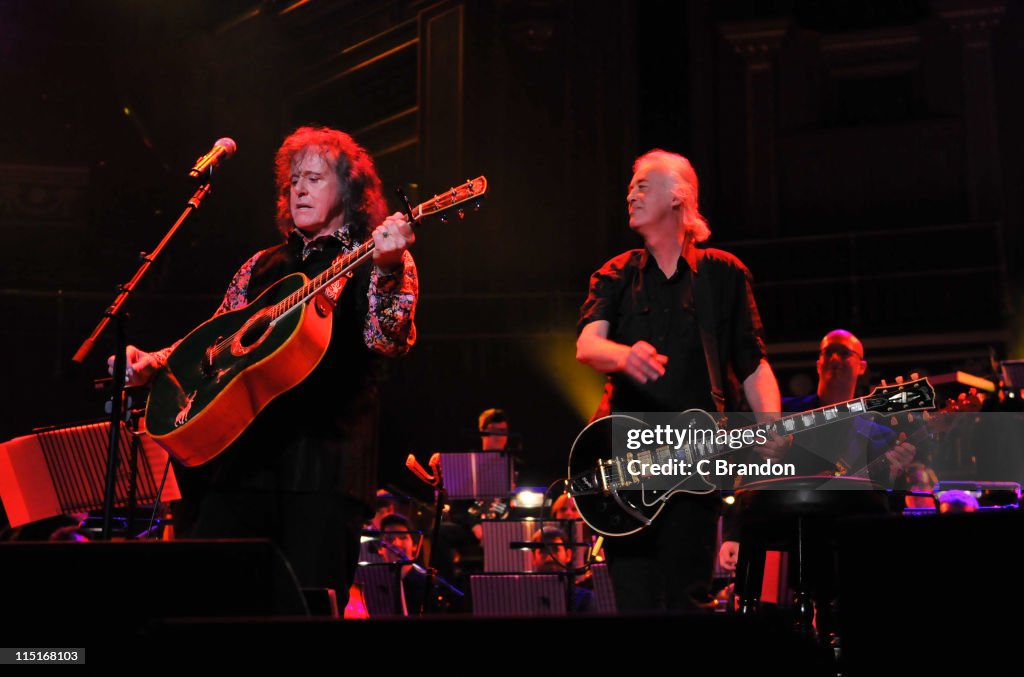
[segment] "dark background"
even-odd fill
[[[382,436],[385,480],[412,486],[400,463],[407,452],[468,449],[477,413],[488,406],[504,407],[523,442],[522,482],[545,485],[562,471],[571,443],[599,399],[601,379],[574,360],[575,316],[594,268],[639,241],[626,228],[624,199],[633,157],[655,146],[690,156],[701,180],[701,207],[713,227],[711,245],[734,251],[749,265],[783,394],[810,390],[818,338],[835,327],[849,328],[865,341],[873,381],[912,371],[990,373],[991,358],[1022,357],[1018,319],[1022,161],[1024,10],[1019,3],[922,0],[618,2],[478,0],[471,2],[180,0],[174,2],[9,0],[0,5],[0,350],[0,440],[29,432],[33,427],[96,417],[102,406],[89,381],[104,374],[109,340],[78,373],[67,362],[136,265],[136,253],[152,248],[191,194],[185,171],[219,136],[233,136],[240,150],[216,175],[214,191],[186,225],[131,305],[130,340],[148,350],[168,345],[211,314],[234,270],[255,251],[274,243],[272,155],[282,138],[299,123],[319,122],[349,131],[374,155],[386,187],[404,186],[414,203],[477,174],[487,174],[492,190],[483,210],[458,222],[422,230],[414,250],[421,274],[420,341],[410,356],[393,364],[384,399]]]

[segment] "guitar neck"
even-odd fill
[[[749,425],[738,429],[740,431],[751,431],[755,437],[760,438],[759,431],[769,439],[774,435],[783,436],[803,433],[827,425],[852,419],[862,415],[868,411],[867,398],[865,397],[786,416],[770,422]],[[737,450],[726,445],[715,445],[714,450],[704,458],[714,458],[732,453]]]
[[[373,239],[369,239],[353,250],[336,258],[327,269],[315,277],[302,287],[272,307],[269,312],[275,320],[279,317],[305,302],[342,276],[347,275],[353,270],[370,259],[375,246]]]

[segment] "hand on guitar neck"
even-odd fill
[[[372,238],[374,242],[373,261],[382,271],[389,272],[401,267],[404,252],[415,242],[415,235],[408,219],[404,214],[397,212],[384,220],[372,233]]]

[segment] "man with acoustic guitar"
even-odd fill
[[[726,399],[735,407],[738,393],[728,392],[727,383],[738,381],[755,412],[780,412],[779,387],[766,357],[763,330],[751,289],[749,270],[735,257],[721,250],[696,248],[711,235],[708,225],[698,208],[698,178],[686,157],[656,149],[636,159],[627,199],[630,227],[643,238],[644,246],[611,259],[591,277],[588,299],[583,303],[578,324],[577,360],[610,377],[599,414],[618,412],[678,412],[692,408],[724,410]],[[721,502],[716,494],[702,496],[680,495],[669,501],[659,520],[640,533],[609,539],[605,545],[620,610],[691,609],[708,602],[716,539],[716,528]],[[783,454],[787,441],[776,436],[755,450],[770,459]]]
[[[284,551],[303,587],[334,587],[342,607],[355,570],[361,526],[371,515],[377,481],[377,381],[381,358],[405,354],[415,342],[414,314],[419,294],[416,267],[408,250],[416,238],[404,214],[387,215],[380,182],[372,158],[347,133],[324,127],[301,127],[286,138],[276,154],[277,224],[285,242],[254,254],[235,275],[215,316],[244,308],[285,277],[300,272],[313,279],[340,257],[373,239],[372,264],[354,268],[344,284],[333,283],[325,291],[334,309],[319,304],[315,308],[329,325],[329,344],[316,366],[299,384],[272,399],[225,451],[201,466],[177,469],[188,504],[198,509],[177,525],[177,535],[197,538],[269,537]],[[165,368],[174,347],[151,353],[128,347],[128,382],[134,386],[149,382]],[[178,418],[191,424],[216,425],[217,415],[189,421],[191,400],[187,398]]]

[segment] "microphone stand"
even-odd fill
[[[124,307],[129,298],[152,264],[159,256],[185,220],[201,203],[210,190],[209,173],[206,178],[188,201],[184,210],[151,253],[140,252],[141,265],[129,281],[118,286],[118,293],[113,302],[104,312],[102,319],[78,349],[72,359],[74,363],[81,365],[93,350],[97,341],[109,325],[113,322],[115,339],[114,362],[111,387],[110,427],[108,445],[101,540],[110,540],[113,507],[115,502],[117,470],[119,459],[119,441],[120,425],[124,417],[124,390],[126,378],[126,354],[127,342],[125,326],[126,314]]]

